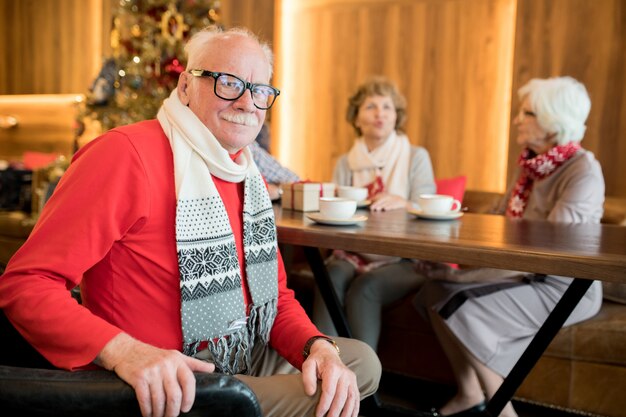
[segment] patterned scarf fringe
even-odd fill
[[[262,305],[252,307],[250,313],[248,320],[248,325],[243,327],[235,332],[215,339],[208,343],[208,348],[211,354],[212,360],[216,367],[216,371],[230,375],[246,373],[251,369],[251,352],[257,338],[265,345],[269,342],[269,337],[276,315],[277,300],[273,299]],[[197,353],[201,342],[195,342],[186,345],[183,353],[189,356],[193,356]]]
[[[256,305],[252,307],[248,318],[250,331],[252,335],[257,335],[261,341],[265,346],[269,341],[270,332],[276,317],[277,309],[277,299],[273,299],[263,305],[257,306]]]
[[[211,341],[208,346],[216,366],[216,371],[226,374],[232,375],[240,373],[245,373],[250,369],[251,361],[251,349],[249,349],[253,344],[245,326],[238,331]]]

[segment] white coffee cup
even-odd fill
[[[350,199],[334,197],[322,197],[319,201],[319,206],[321,215],[330,219],[347,219],[353,216],[356,211],[356,201]]]
[[[452,196],[440,194],[421,194],[418,198],[418,203],[422,212],[430,214],[441,214],[460,211],[461,207],[460,201],[456,200]]]
[[[366,200],[368,196],[368,189],[364,187],[339,186],[337,192],[338,197],[343,198],[354,200],[360,202]]]

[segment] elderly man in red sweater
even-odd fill
[[[246,30],[208,28],[196,34],[187,45],[188,69],[181,74],[177,87],[161,107],[156,119],[114,129],[80,149],[47,205],[27,242],[13,257],[0,281],[0,306],[19,332],[55,366],[76,371],[98,365],[115,372],[134,388],[143,416],[175,416],[192,408],[195,392],[194,371],[232,373],[252,387],[266,416],[357,416],[360,399],[376,391],[382,369],[374,352],[357,340],[327,338],[317,330],[287,287],[284,266],[278,249],[272,208],[267,189],[247,147],[254,140],[280,91],[270,85],[273,58],[269,47]],[[67,290],[80,284],[83,304],[78,306]]]

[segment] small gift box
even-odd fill
[[[335,184],[330,183],[300,182],[281,184],[281,193],[282,191],[281,203],[283,208],[306,212],[315,211],[319,211],[319,197],[333,197],[335,192]]]

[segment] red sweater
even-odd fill
[[[176,203],[173,162],[170,145],[157,121],[152,120],[115,129],[90,143],[80,150],[49,201],[28,240],[13,257],[0,281],[0,307],[22,335],[55,366],[72,370],[88,366],[109,340],[122,331],[140,340],[161,348],[182,350],[180,282],[175,241],[175,221]],[[286,285],[286,276],[282,259],[279,253],[279,288],[278,313],[270,335],[270,345],[296,367],[301,368],[303,346],[309,338],[319,333]],[[228,212],[238,251],[242,277],[246,283],[242,227],[243,183],[231,183],[212,177]],[[83,305],[77,304],[67,290],[80,283]],[[250,300],[247,282],[243,287],[246,304]]]

